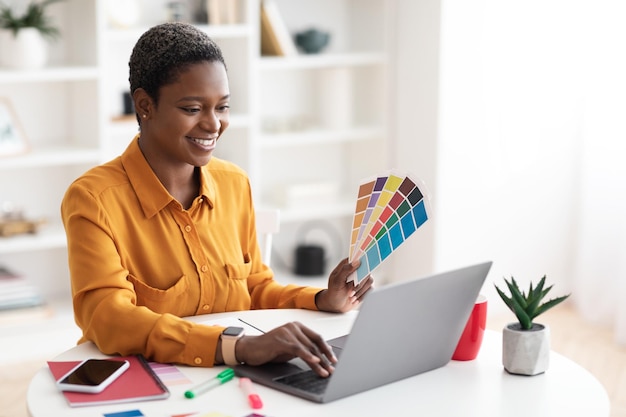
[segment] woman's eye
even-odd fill
[[[231,107],[228,105],[221,105],[223,106],[219,106],[218,109],[220,111],[226,111]]]
[[[184,107],[186,108],[182,108],[182,110],[188,113],[196,113],[200,111],[200,109],[198,108],[190,108]]]

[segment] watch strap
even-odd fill
[[[224,363],[229,366],[234,366],[240,364],[236,357],[235,350],[236,344],[243,335],[242,334],[238,336],[229,336],[221,335],[221,348],[222,356]]]

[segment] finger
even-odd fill
[[[361,263],[360,258],[352,260],[350,264],[354,270],[358,269]]]
[[[312,353],[313,353],[320,357],[321,360],[328,360],[332,363],[336,363],[337,359],[333,352],[332,348],[324,339],[321,335],[309,328],[299,323],[300,329]]]
[[[373,287],[373,277],[369,276],[359,284],[354,292],[354,298],[360,299],[364,295]]]
[[[334,370],[333,364],[337,362],[337,360],[331,348],[320,335],[307,327],[297,322],[299,329],[299,334],[304,338],[300,340],[304,349],[300,358],[304,360],[311,368],[314,372],[323,377],[329,376]]]
[[[323,377],[329,376],[334,370],[332,363],[328,356],[322,352],[318,346],[313,346],[310,353],[314,356],[313,362],[309,364],[311,368],[315,372],[319,375]],[[332,352],[330,355],[332,356]],[[336,357],[334,360],[336,361]]]

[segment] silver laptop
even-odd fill
[[[316,402],[325,403],[355,394],[444,366],[450,361],[460,337],[492,263],[492,261],[422,278],[375,288],[365,298],[349,334],[329,341],[339,359],[334,372],[329,378],[318,377],[299,357],[286,363],[257,366],[238,365],[234,368],[238,377],[248,377],[257,383]]]

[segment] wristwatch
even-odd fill
[[[235,353],[235,347],[238,340],[243,337],[245,333],[244,328],[240,327],[228,327],[221,333],[221,346],[222,356],[223,360],[226,365],[232,366],[242,363],[237,360]]]

